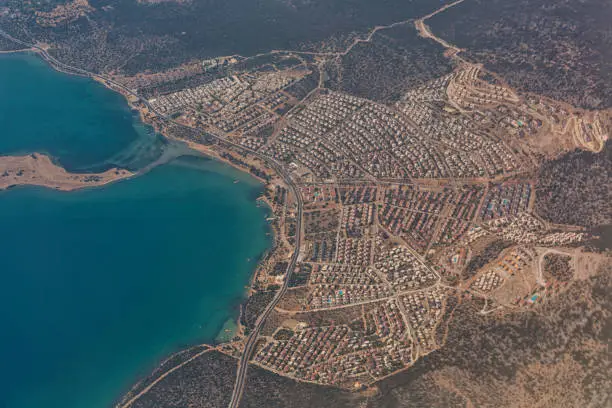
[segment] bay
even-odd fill
[[[149,373],[163,358],[185,346],[214,341],[226,322],[237,317],[239,303],[244,300],[245,290],[258,259],[271,245],[265,218],[267,210],[256,205],[255,199],[262,191],[261,184],[249,176],[218,162],[184,155],[139,176],[99,188],[64,192],[35,187],[19,187],[0,193],[0,360],[4,369],[0,372],[0,406],[4,408],[102,408],[111,406],[137,379]],[[93,168],[131,150],[135,140],[139,140],[146,152],[147,143],[156,145],[156,138],[143,139],[125,101],[91,81],[54,72],[52,76],[78,90],[73,93],[63,87],[63,97],[54,104],[72,111],[78,103],[95,105],[86,108],[95,116],[95,106],[107,103],[109,112],[129,112],[120,121],[100,133],[89,127],[87,121],[75,120],[61,125],[71,130],[78,143],[52,138],[36,139],[48,125],[42,121],[40,131],[31,122],[27,140],[13,141],[23,137],[20,126],[6,124],[6,113],[0,123],[0,152],[50,151],[61,164],[70,163],[78,168]],[[23,74],[35,82],[37,74],[52,69],[30,61],[18,71],[12,72],[13,78]],[[37,87],[24,87],[18,99],[27,105],[37,94]],[[99,91],[103,101],[94,96],[83,102],[80,91],[83,86]],[[95,151],[100,136],[112,147],[103,144],[103,152]],[[0,93],[0,111],[6,108],[5,94]],[[4,73],[5,62],[12,59],[1,56],[0,73]],[[152,160],[146,155],[136,154],[143,163]]]

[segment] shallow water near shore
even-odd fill
[[[37,152],[49,154],[63,167],[72,172],[98,172],[116,166],[134,169],[139,169],[160,156],[165,144],[164,140],[149,127],[140,122],[137,114],[130,109],[123,97],[91,79],[69,75],[53,70],[42,59],[31,53],[0,54],[0,155],[17,155]]]
[[[3,368],[0,378],[0,408],[103,408],[111,406],[141,377],[147,375],[163,358],[185,346],[214,340],[228,320],[238,318],[238,307],[258,259],[271,245],[265,216],[268,208],[256,206],[255,197],[262,192],[262,185],[249,176],[219,162],[195,157],[180,157],[137,177],[98,188],[64,192],[35,187],[19,187],[0,193],[0,276],[2,280],[0,287],[0,358]],[[115,147],[87,158],[92,143],[71,144],[67,154],[55,156],[62,165],[65,160],[89,168],[125,151],[135,139],[125,143],[118,137]],[[5,155],[11,145],[23,151],[55,151],[54,138],[39,145],[8,140],[22,137],[19,128],[7,126],[1,121],[0,153]],[[132,115],[119,126],[120,134],[129,135],[133,129]],[[96,138],[74,121],[74,134],[92,140]],[[65,81],[92,85],[92,81],[55,73]],[[120,111],[128,110],[124,99],[114,99]],[[5,60],[3,55],[0,59],[0,73]],[[23,68],[24,75],[37,75]],[[72,95],[67,90],[63,100]],[[96,104],[96,97],[87,102]]]

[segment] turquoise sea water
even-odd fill
[[[43,60],[33,54],[0,54],[0,155],[26,154],[35,151],[51,155],[66,169],[74,171],[98,171],[114,166],[138,168],[158,157],[164,142],[148,127],[143,125],[125,102],[122,96],[107,89],[93,80],[64,74],[51,69]]]
[[[237,308],[258,258],[270,245],[265,218],[266,209],[255,206],[255,198],[262,188],[255,180],[220,163],[195,157],[181,157],[140,176],[102,187],[72,192],[60,192],[37,187],[20,187],[0,193],[0,362],[0,408],[102,408],[111,406],[138,378],[149,373],[161,359],[184,346],[213,340],[227,320],[237,317]],[[84,139],[69,145],[60,156],[85,167],[130,148],[118,135],[132,135],[133,124],[130,118],[116,127],[117,134],[110,137],[116,145],[101,156],[89,150],[99,144],[79,119],[65,126]],[[6,128],[4,120],[0,120],[0,146],[17,145],[9,139],[22,137],[18,127]],[[21,143],[19,149],[55,152],[54,139],[33,144]],[[51,69],[27,63],[34,70],[24,69],[11,75],[34,75]],[[93,86],[85,80],[53,73],[62,82]],[[102,88],[101,97],[115,100],[119,107],[108,106],[109,111],[125,109],[125,102],[110,96]],[[62,101],[70,108],[81,93],[64,92]],[[0,79],[3,75],[6,58],[0,59]],[[0,110],[7,105],[0,93]],[[35,88],[27,88],[31,96],[36,96]],[[89,160],[83,159],[83,155],[92,154]],[[93,96],[87,103],[96,104]]]

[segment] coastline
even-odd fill
[[[227,320],[236,318],[239,304],[245,300],[244,290],[258,256],[269,248],[269,237],[264,237],[266,209],[253,206],[253,199],[261,192],[261,184],[216,161],[192,156],[183,156],[138,177],[106,186],[69,192],[27,186],[1,193],[6,231],[4,247],[9,249],[5,305],[14,304],[9,287],[16,287],[17,305],[33,305],[22,319],[19,310],[2,320],[15,325],[24,324],[24,332],[45,334],[46,341],[36,350],[44,350],[45,358],[30,359],[21,367],[25,373],[40,366],[41,379],[11,378],[5,384],[14,384],[15,405],[6,393],[2,400],[12,407],[111,407],[139,378],[144,378],[172,353],[202,343],[211,343]],[[10,337],[2,340],[6,350],[29,350],[30,344],[13,344]],[[65,362],[71,368],[55,380],[49,367],[60,367]],[[51,296],[62,300],[49,305],[49,310],[38,306]],[[65,330],[53,330],[41,323],[52,319]],[[70,377],[78,375],[80,387],[72,393]],[[26,255],[24,265],[12,262],[15,253]],[[67,357],[60,359],[47,349],[63,350]],[[50,289],[48,295],[36,296],[36,291],[26,289]],[[42,266],[30,275],[30,261]],[[17,355],[6,360],[10,367],[18,363]],[[71,307],[65,313],[58,313],[68,302]],[[18,330],[11,330],[20,339],[26,335]],[[28,253],[39,254],[33,261],[27,258]]]
[[[226,342],[205,343],[188,346],[180,349],[158,364],[156,369],[142,377],[136,379],[126,391],[117,397],[114,408],[128,408],[151,387],[173,371],[192,359],[179,363],[172,367],[163,367],[173,358],[201,347],[208,347],[208,351],[217,351],[236,360],[239,368],[246,369],[247,364],[242,363],[243,356],[251,353],[247,350],[255,345],[250,334],[253,330],[244,325],[242,319],[247,305],[252,296],[260,292],[255,286],[259,275],[266,267],[265,262],[283,254],[275,231],[285,228],[281,218],[275,217],[273,222],[269,223],[269,232],[272,238],[272,245],[270,249],[261,254],[253,268],[248,284],[245,288],[245,297],[238,302],[235,307],[237,314],[233,321],[234,327],[233,338]],[[217,143],[205,144],[172,135],[166,124],[174,125],[172,121],[168,122],[156,112],[152,112],[146,105],[139,105],[140,100],[135,95],[99,76],[90,77],[108,88],[123,95],[131,109],[138,111],[140,120],[154,129],[166,139],[184,143],[192,150],[208,158],[230,166],[262,183],[264,192],[256,201],[263,201],[273,215],[274,210],[266,196],[266,192],[277,186],[287,188],[289,195],[293,195],[292,190],[284,181],[283,175],[263,161],[240,146],[233,146],[216,137]],[[270,304],[282,294],[282,289],[277,289],[274,297],[260,315],[268,313]],[[299,252],[299,245],[290,248],[289,256],[296,259]],[[222,337],[227,320],[220,328],[216,338]],[[45,58],[43,54],[38,54],[54,68],[53,64]],[[247,154],[237,158],[234,154],[240,154],[240,150]],[[188,126],[179,124],[191,130],[197,130]],[[290,272],[284,277],[288,282]],[[299,202],[299,196],[292,199]],[[259,324],[262,319],[258,319],[255,325]],[[238,152],[231,148],[237,147]],[[249,156],[249,163],[245,161]]]
[[[303,16],[324,21],[318,30],[297,33],[307,43],[281,40],[287,49],[275,50],[276,34],[296,29],[280,21],[255,44],[247,33],[254,13],[238,14],[229,23],[246,23],[247,31],[231,30],[221,17],[210,30],[198,26],[198,15],[212,12],[206,7],[187,7],[167,21],[156,7],[110,8],[80,0],[64,6],[0,7],[5,27],[0,27],[0,60],[28,60],[6,65],[1,86],[11,95],[0,108],[7,121],[0,162],[0,192],[22,185],[39,185],[4,193],[1,211],[8,280],[3,295],[7,333],[2,343],[9,372],[1,400],[13,408],[121,408],[309,406],[492,404],[519,399],[542,405],[553,398],[556,402],[587,405],[605,400],[605,345],[600,324],[612,283],[606,276],[606,221],[606,165],[611,163],[612,104],[606,103],[605,54],[592,39],[606,36],[606,24],[588,18],[592,4],[552,17],[537,9],[525,26],[525,6],[481,9],[464,0],[382,7],[375,5],[327,20],[321,10]],[[495,392],[497,383],[479,379],[505,377],[510,369],[518,380],[505,392]],[[567,38],[550,39],[557,26],[578,28],[567,53]],[[39,71],[59,80],[56,87],[36,86]],[[546,367],[548,376],[537,375],[541,355],[559,357]],[[545,341],[532,341],[526,324],[546,333]],[[475,19],[492,40],[480,43]],[[516,44],[526,32],[533,41]],[[220,32],[221,45],[208,41]],[[328,31],[337,21],[344,29]],[[43,154],[55,167],[45,168]],[[269,23],[264,15],[254,26]]]
[[[250,157],[251,163],[242,162],[231,153],[237,153],[223,141],[210,145],[206,145],[171,135],[166,126],[158,126],[161,117],[156,112],[152,112],[145,106],[139,105],[140,99],[120,85],[96,74],[87,74],[63,68],[46,54],[46,48],[33,47],[9,52],[12,53],[32,53],[38,56],[53,69],[66,74],[90,78],[101,84],[106,88],[123,95],[130,109],[138,111],[141,122],[152,127],[167,140],[182,142],[192,150],[208,158],[228,165],[244,174],[253,177],[262,183],[264,191],[277,185],[288,187],[283,180],[283,175],[257,157]],[[243,346],[240,342],[248,339],[247,328],[242,324],[241,315],[251,296],[259,292],[253,288],[264,262],[276,256],[279,248],[274,228],[283,228],[277,217],[270,225],[269,232],[272,237],[272,247],[260,255],[253,267],[253,271],[245,288],[245,296],[236,305],[234,338],[228,342],[207,344],[206,343],[183,346],[160,362],[155,370],[140,378],[136,378],[122,394],[116,397],[116,407],[129,407],[133,400],[126,404],[127,397],[145,381],[157,374],[167,362],[177,355],[187,352],[195,347],[208,347],[212,350],[217,350],[233,358],[240,359],[240,350]],[[67,191],[77,190],[81,188],[99,186],[125,178],[137,176],[143,172],[132,173],[126,170],[111,169],[101,174],[106,176],[97,184],[81,181],[74,185],[67,185],[57,186],[50,182],[43,182],[41,177],[39,183],[29,182],[14,183],[6,188],[18,185],[35,185]],[[47,155],[37,155],[45,158],[56,172],[65,174],[65,177],[84,177],[99,176],[96,174],[86,174],[80,175],[68,173],[63,167],[55,165]],[[255,202],[264,201],[272,213],[274,212],[268,200],[260,200],[261,196],[256,198]],[[109,174],[119,170],[121,177],[114,178]],[[217,337],[222,336],[225,324],[219,330]],[[150,171],[153,166],[147,166],[144,172]],[[162,124],[166,118],[162,117]]]
[[[0,190],[4,190],[21,185],[34,185],[62,191],[72,191],[84,188],[102,186],[120,180],[132,177],[136,174],[124,169],[113,168],[101,173],[70,173],[60,166],[53,163],[49,156],[38,153],[33,153],[25,156],[0,156]]]
[[[234,321],[235,326],[233,338],[226,342],[213,342],[207,345],[211,347],[215,347],[221,352],[231,357],[237,358],[232,349],[231,351],[224,349],[223,345],[232,345],[247,337],[247,330],[242,321],[243,314],[250,297],[259,292],[255,287],[258,277],[266,261],[273,258],[277,255],[279,248],[275,231],[278,228],[283,228],[283,225],[278,223],[278,217],[272,222],[267,224],[268,226],[266,233],[270,235],[271,239],[271,248],[260,254],[253,266],[253,271],[250,276],[244,292],[245,296],[233,307],[239,312]],[[246,175],[252,177],[260,182],[263,187],[263,193],[255,199],[256,203],[263,202],[272,215],[274,210],[265,193],[268,188],[273,188],[274,184],[272,182],[252,172],[247,168],[242,166],[238,163],[221,156],[221,154],[225,153],[229,154],[230,151],[224,151],[218,152],[217,150],[186,140],[179,139],[165,133],[161,130],[157,129],[160,133],[169,140],[173,140],[185,143],[191,149],[209,159],[228,165]],[[216,338],[222,337],[225,323],[219,330]],[[239,337],[238,341],[233,340],[237,337]],[[265,173],[264,169],[259,170]]]

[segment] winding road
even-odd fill
[[[301,243],[301,229],[303,205],[302,197],[295,185],[291,182],[291,188],[297,199],[298,208],[296,231],[296,238],[295,249],[292,255],[283,284],[275,296],[257,320],[255,325],[248,338],[241,357],[238,364],[238,369],[232,397],[228,406],[230,408],[237,408],[240,403],[244,389],[249,360],[256,347],[258,336],[267,318],[281,298],[286,293],[290,279],[291,274],[295,267],[299,254],[299,250]]]
[[[546,248],[544,252],[541,253],[538,260],[538,264],[536,278],[537,283],[542,286],[546,286],[546,282],[544,278],[544,266],[543,266],[545,259],[546,255],[551,254],[555,254],[572,257],[572,254],[564,251],[559,250],[552,248]]]
[[[206,134],[218,140],[239,150],[244,151],[260,159],[273,169],[284,181],[296,198],[297,208],[296,240],[295,248],[288,266],[283,284],[273,299],[264,310],[257,320],[255,326],[248,337],[241,357],[239,361],[235,384],[229,407],[238,407],[244,390],[248,363],[257,343],[257,339],[265,321],[287,290],[290,279],[298,259],[301,242],[301,235],[303,208],[303,201],[299,190],[290,176],[282,166],[273,159],[258,152],[233,142],[222,136],[207,131]],[[38,52],[48,63],[58,70],[102,80],[106,83],[116,87],[136,98],[158,117],[169,123],[192,130],[202,131],[175,121],[154,109],[146,99],[142,98],[136,93],[123,85],[104,76],[76,67],[61,62],[52,56],[42,47],[19,40],[0,29],[0,36]]]
[[[228,408],[239,408],[245,386],[249,361],[255,350],[260,332],[270,314],[287,291],[291,276],[298,260],[301,243],[303,204],[303,200],[299,190],[285,168],[273,159],[258,152],[233,142],[223,136],[207,130],[205,133],[223,143],[241,151],[246,152],[260,159],[270,167],[282,178],[293,194],[296,200],[297,208],[296,239],[294,251],[289,262],[283,283],[273,299],[259,316],[254,327],[246,340],[243,352],[238,362],[236,378],[232,395]],[[103,81],[107,86],[116,87],[126,94],[136,98],[149,109],[149,111],[166,122],[188,129],[202,132],[202,130],[178,122],[154,109],[145,98],[140,97],[137,93],[123,85],[105,76],[63,63],[48,53],[47,50],[35,44],[31,44],[13,37],[0,28],[0,36],[37,52],[54,68],[67,73],[85,76]],[[343,56],[348,54],[357,44],[370,42],[375,34],[379,31],[407,23],[414,20],[409,19],[384,26],[377,26],[372,29],[365,38],[357,38],[342,52],[331,53],[295,52],[299,54],[310,54],[322,56]],[[424,38],[430,38],[457,53],[459,49],[432,34],[424,22],[428,18],[460,3],[465,0],[459,0],[448,4],[422,18],[415,21],[415,26]],[[281,50],[276,50],[266,54],[285,52]],[[413,253],[420,260],[419,254]],[[434,271],[435,275],[439,278],[438,274]]]

